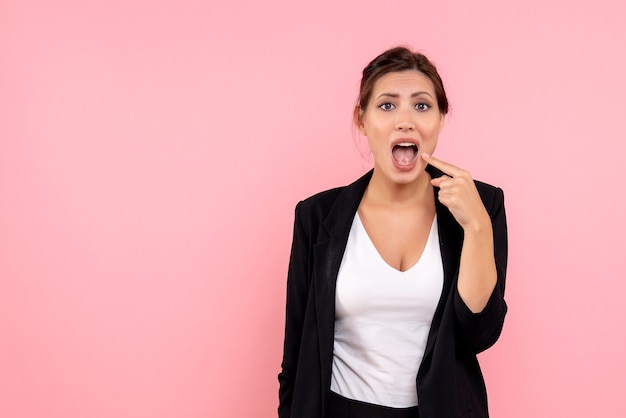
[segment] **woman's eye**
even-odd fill
[[[430,109],[430,105],[426,103],[419,103],[415,105],[415,108],[419,111],[425,111],[429,109]]]
[[[378,107],[383,110],[392,110],[395,106],[391,103],[383,103],[378,106]]]

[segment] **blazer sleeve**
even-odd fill
[[[279,399],[278,414],[280,418],[289,418],[291,414],[291,408],[296,370],[298,362],[303,324],[308,297],[309,281],[309,240],[302,222],[302,201],[296,206],[295,213],[293,237],[287,279],[286,309],[285,326],[284,347],[281,371],[278,376],[279,384]]]
[[[483,201],[490,216],[492,224],[494,244],[494,255],[497,273],[497,283],[485,308],[479,313],[473,313],[462,299],[456,286],[454,290],[454,302],[457,326],[457,341],[460,346],[474,354],[484,351],[493,345],[500,336],[507,310],[507,305],[504,298],[508,251],[507,230],[503,190],[496,188],[490,203]]]

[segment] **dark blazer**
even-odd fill
[[[322,192],[299,203],[295,211],[294,232],[287,281],[286,323],[282,369],[278,377],[280,385],[278,414],[280,418],[324,418],[327,414],[332,368],[334,334],[336,281],[353,219],[372,175],[371,171],[350,185]],[[500,334],[507,308],[503,298],[507,260],[507,231],[502,189],[476,181],[478,191],[491,218],[494,236],[495,256],[498,277],[497,284],[484,310],[477,314],[472,313],[459,296],[457,289],[458,270],[463,239],[463,230],[446,207],[435,198],[444,275],[443,291],[433,319],[423,359],[416,377],[421,418],[488,417],[486,389],[476,354],[494,345]],[[431,165],[426,168],[433,178],[443,174]]]

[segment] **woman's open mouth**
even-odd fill
[[[392,157],[396,163],[400,166],[409,166],[414,163],[417,157],[418,153],[418,149],[417,145],[409,142],[405,142],[394,145],[392,149]]]

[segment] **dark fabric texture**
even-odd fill
[[[295,211],[294,232],[287,279],[287,297],[284,348],[282,369],[278,376],[280,386],[278,414],[280,418],[328,418],[334,337],[335,301],[335,288],[337,276],[353,219],[372,175],[372,170],[351,185],[322,192],[298,203]],[[476,356],[480,352],[492,346],[500,336],[507,308],[504,297],[507,256],[507,231],[503,191],[498,188],[476,181],[476,186],[493,225],[495,259],[498,277],[496,286],[484,310],[476,315],[463,302],[457,290],[458,269],[463,238],[463,230],[446,207],[437,200],[437,188],[435,194],[440,243],[444,272],[444,286],[432,323],[423,359],[416,377],[420,418],[488,417],[487,396],[484,381]],[[443,173],[429,165],[426,169],[434,179]]]
[[[328,418],[420,418],[418,407],[400,408],[394,408],[367,403],[346,398],[331,391],[329,399],[329,411]]]

